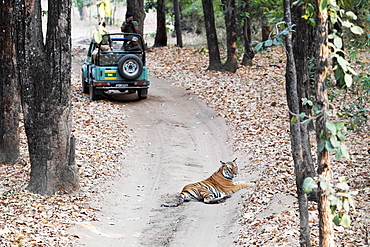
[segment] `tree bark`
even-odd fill
[[[139,35],[140,33],[143,37],[144,31],[144,22],[146,15],[144,8],[144,0],[127,0],[127,12],[133,13],[136,21],[138,21],[139,27]]]
[[[268,23],[268,19],[265,15],[265,14],[264,12],[261,19],[262,33],[262,41],[267,41],[269,38],[270,32],[270,28]]]
[[[175,21],[175,30],[176,34],[177,46],[182,48],[183,47],[182,36],[181,25],[180,10],[179,1],[177,0],[173,0],[174,11]]]
[[[301,122],[299,117],[296,122],[290,125],[290,133],[292,153],[294,164],[294,168],[296,176],[296,183],[298,199],[300,219],[300,246],[305,247],[311,246],[310,239],[308,207],[308,203],[307,196],[302,187],[305,176],[305,170],[306,162],[303,158],[301,127]],[[300,99],[298,96],[297,75],[293,49],[292,36],[291,32],[289,32],[286,37],[286,53],[287,57],[286,74],[286,85],[287,101],[290,113],[290,118],[299,116],[300,106]],[[286,24],[288,27],[292,25],[291,17],[290,0],[284,0],[284,17]]]
[[[207,39],[207,45],[209,53],[209,65],[207,69],[210,70],[220,70],[221,66],[221,62],[219,49],[218,42],[217,34],[215,25],[214,12],[213,4],[212,0],[202,0],[202,2],[204,17],[205,26]]]
[[[165,1],[163,0],[158,0],[157,3],[157,27],[154,45],[154,47],[158,47],[167,46],[167,42],[166,23],[166,18],[165,5]]]
[[[17,29],[19,34],[17,46],[17,55],[19,63],[23,65],[21,76],[21,90],[22,106],[29,149],[31,165],[30,179],[27,189],[34,193],[47,194],[53,194],[61,190],[69,192],[73,192],[79,190],[79,182],[78,169],[74,161],[74,140],[71,136],[71,107],[70,103],[71,63],[71,0],[48,0],[48,18],[46,40],[45,45],[41,25],[41,0],[25,0],[19,2],[17,15],[18,23]]]
[[[227,39],[227,59],[225,64],[224,65],[225,69],[230,72],[235,73],[238,67],[238,65],[236,53],[236,41],[237,37],[236,32],[236,21],[235,0],[226,0],[226,12],[225,23]]]
[[[312,45],[314,44],[313,35],[313,27],[304,19],[302,17],[305,6],[303,5],[292,7],[292,22],[296,24],[296,28],[297,32],[293,33],[293,46],[296,70],[297,72],[297,84],[300,112],[304,112],[308,116],[312,116],[312,107],[309,105],[304,105],[301,103],[303,98],[312,99],[314,96],[314,92],[311,84],[314,82],[310,80],[308,67],[310,58],[314,57]],[[305,160],[306,167],[304,169],[305,177],[315,177],[316,175],[314,164],[311,151],[311,142],[309,134],[310,129],[313,129],[313,122],[301,125],[301,133],[303,156],[303,160]],[[317,200],[316,191],[309,195],[309,200]]]
[[[251,42],[251,21],[249,16],[245,18],[243,28],[244,48],[245,51],[244,52],[243,58],[241,63],[242,65],[251,66],[253,65],[252,60],[254,57],[254,52],[250,44]],[[244,4],[244,13],[246,13],[250,14],[250,0],[243,0]]]
[[[326,126],[327,118],[327,112],[328,102],[326,86],[326,79],[328,68],[329,49],[328,44],[328,14],[327,9],[321,10],[323,11],[317,10],[316,31],[317,42],[316,57],[316,66],[315,81],[316,101],[319,111],[321,111],[320,115],[317,119],[316,124],[316,135],[317,143],[320,143],[320,134],[322,131],[327,132]],[[321,187],[319,185],[318,196],[319,226],[319,245],[325,247],[330,247],[334,246],[334,236],[332,216],[330,208],[330,202]],[[331,165],[328,152],[324,146],[322,151],[318,152],[317,162],[318,164],[318,175],[325,176],[325,183],[330,183],[332,175]],[[321,0],[317,0],[316,3],[317,8],[321,5]]]
[[[14,39],[15,31],[14,24],[15,20],[13,15],[14,11],[14,1],[0,1],[0,28],[1,32],[0,39],[0,117],[0,164],[14,164],[19,158],[19,123],[20,103],[20,99],[18,79],[18,75],[17,73],[18,69],[15,54],[15,46]]]

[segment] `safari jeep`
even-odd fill
[[[102,36],[109,36],[112,41],[113,50],[103,51],[94,47],[93,41],[91,41],[87,55],[87,57],[82,67],[82,92],[87,94],[88,93],[91,100],[97,100],[105,93],[133,93],[137,92],[139,99],[146,99],[147,97],[150,83],[148,79],[148,69],[145,65],[145,55],[143,39],[141,35],[132,33],[109,33]],[[132,41],[136,41],[140,45],[138,49],[132,50]],[[94,49],[98,49],[97,53],[93,55]]]

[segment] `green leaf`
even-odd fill
[[[267,47],[273,46],[271,45],[273,44],[272,40],[267,40],[264,42],[264,46]]]
[[[345,127],[345,123],[343,122],[334,122],[334,123],[336,127],[337,132],[341,130]]]
[[[311,193],[313,189],[317,188],[317,183],[312,179],[314,178],[308,177],[304,180],[302,187],[307,194]]]
[[[340,158],[344,155],[343,154],[341,149],[337,149],[335,156],[336,161],[337,160],[342,159]]]
[[[320,181],[320,188],[324,191],[325,191],[329,188],[329,184],[324,181]]]
[[[347,62],[343,57],[339,56],[335,56],[337,57],[337,61],[339,65],[340,65],[343,70],[343,71],[347,71],[348,60]]]
[[[352,33],[359,35],[363,34],[364,32],[364,31],[361,27],[357,26],[352,26],[350,29]]]
[[[334,224],[337,226],[341,225],[340,224],[340,219],[338,215],[335,215],[333,219]]]
[[[317,105],[314,105],[313,110],[316,115],[320,114],[321,113],[321,109],[320,111]]]
[[[349,200],[346,198],[345,200],[344,198],[343,207],[346,212],[349,212],[350,208]]]
[[[342,143],[339,148],[340,149],[342,153],[345,158],[349,159],[349,155],[347,147]]]
[[[334,41],[333,42],[336,48],[341,49],[343,45],[342,40],[339,36],[335,36],[334,39]]]
[[[340,146],[340,142],[338,142],[337,137],[335,135],[331,135],[330,138],[330,142],[332,147],[337,148]]]
[[[260,51],[261,50],[263,46],[263,42],[259,43],[258,43],[255,48],[256,49],[254,49],[256,53]]]
[[[338,132],[336,135],[339,141],[341,141],[341,142],[345,140],[345,136],[342,132]]]
[[[358,74],[355,70],[350,67],[347,67],[348,70],[351,74],[357,76],[355,75],[359,75]]]
[[[357,20],[357,16],[351,11],[348,11],[347,13],[346,11],[346,15],[350,18],[354,20]]]
[[[321,139],[318,144],[318,152],[322,152],[325,146],[325,140],[323,140]]]
[[[343,21],[342,23],[343,27],[349,28],[354,25],[350,22],[346,20],[347,21]]]
[[[296,116],[293,116],[290,121],[291,126],[292,125],[295,124],[298,119]]]
[[[327,8],[328,4],[327,0],[323,0],[320,2],[319,11],[321,12]]]
[[[306,114],[307,113],[303,112],[299,114],[299,116],[302,120],[306,115]]]
[[[337,130],[336,126],[334,122],[327,122],[326,124],[326,128],[333,134],[331,135],[335,135]]]
[[[351,197],[348,198],[349,203],[354,210],[355,210],[355,202],[353,198]]]
[[[351,220],[349,215],[347,214],[343,214],[341,221],[341,225],[344,227],[349,227],[351,223]]]
[[[352,80],[352,76],[350,74],[346,73],[345,72],[344,78],[344,82],[345,80],[346,85],[348,88],[351,87],[353,81]]]
[[[349,190],[349,186],[348,186],[347,182],[343,182],[339,183],[335,186],[338,188],[343,191],[348,191]]]
[[[328,152],[331,153],[335,151],[332,145],[331,146],[331,142],[332,141],[329,140],[325,141],[325,147]]]

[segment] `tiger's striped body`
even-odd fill
[[[160,206],[165,207],[176,207],[180,205],[185,201],[195,200],[198,201],[202,201],[206,203],[216,203],[220,201],[229,197],[233,193],[243,188],[246,188],[253,185],[252,183],[238,182],[234,184],[233,180],[238,174],[238,168],[236,162],[236,158],[231,162],[221,162],[222,166],[214,173],[207,179],[196,183],[186,185],[180,194],[179,201],[175,204],[171,205],[163,204]]]

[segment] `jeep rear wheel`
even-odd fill
[[[139,77],[141,74],[143,70],[143,64],[141,60],[138,56],[131,54],[130,54],[121,58],[118,64],[118,66],[119,74],[124,78],[129,80],[133,80]]]
[[[91,84],[90,83],[89,90],[89,97],[91,101],[97,100],[99,99],[99,95],[97,95],[96,88],[96,87]]]
[[[148,94],[148,89],[141,89],[137,90],[137,91],[139,99],[146,99]]]

